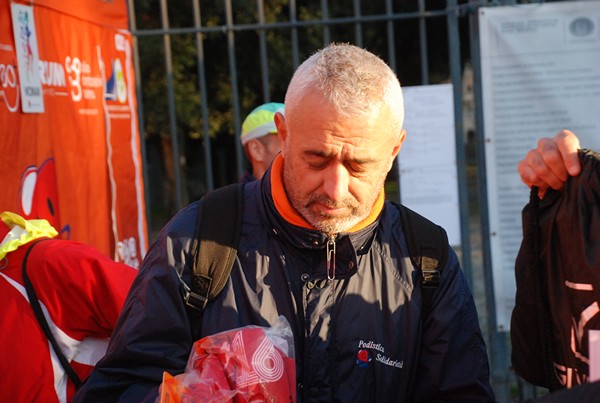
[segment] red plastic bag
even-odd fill
[[[296,402],[296,388],[293,335],[289,324],[284,317],[280,316],[277,322],[271,327],[248,326],[212,335],[195,342],[184,373],[174,377],[165,372],[159,395],[160,403],[215,402]]]

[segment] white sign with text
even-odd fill
[[[534,4],[505,7],[485,7],[479,9],[486,168],[490,230],[489,234],[498,331],[508,331],[515,297],[515,260],[522,238],[521,211],[528,202],[529,190],[520,180],[516,166],[529,149],[536,147],[536,140],[541,137],[552,137],[562,129],[570,129],[580,137],[583,148],[600,149],[600,1],[575,1],[556,3]]]
[[[406,138],[398,158],[398,163],[401,191],[401,203],[441,226],[447,231],[450,245],[457,246],[461,244],[460,215],[458,191],[453,96],[453,88],[451,84],[403,87],[405,110],[405,120]]]

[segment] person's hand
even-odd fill
[[[529,151],[526,155],[524,159],[519,162],[518,169],[522,181],[529,187],[536,186],[539,188],[538,195],[541,199],[548,188],[559,190],[563,188],[568,176],[568,175],[575,176],[579,174],[581,169],[577,151],[580,147],[579,139],[570,130],[562,130],[553,138],[542,138],[538,140],[537,148]]]

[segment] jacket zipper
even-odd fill
[[[326,258],[327,266],[327,278],[334,281],[336,273],[336,245],[335,241],[336,237],[336,234],[329,234],[326,246],[327,260]]]
[[[311,344],[305,341],[310,338],[310,315],[308,311],[307,294],[306,286],[303,286],[303,292],[304,296],[303,301],[305,324],[305,333],[304,352],[305,356],[304,367],[304,378],[297,387],[300,389],[300,401],[311,400],[310,392],[307,389],[307,385],[311,385],[311,383],[305,380],[310,377],[308,370],[310,357],[310,350],[309,345]],[[333,296],[334,288],[334,280],[336,276],[336,241],[337,234],[327,234],[326,253],[327,279],[330,281],[332,294]]]

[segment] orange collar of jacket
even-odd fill
[[[271,191],[275,206],[281,216],[290,223],[297,226],[310,229],[315,229],[312,225],[305,220],[292,206],[288,199],[284,189],[283,180],[283,167],[284,159],[279,153],[273,161],[271,172]],[[370,214],[363,220],[350,229],[348,232],[354,232],[366,227],[375,221],[379,215],[384,205],[384,191],[382,189],[371,210]]]

